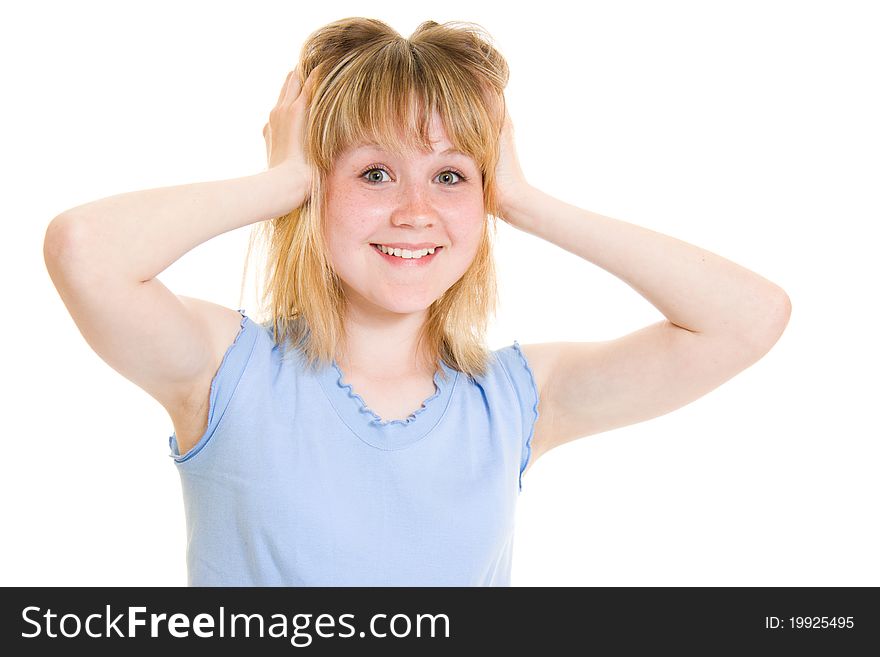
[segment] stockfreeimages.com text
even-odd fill
[[[313,613],[296,614],[289,617],[283,614],[272,614],[268,620],[261,614],[227,614],[224,607],[220,606],[217,614],[199,613],[192,619],[186,614],[147,613],[147,608],[140,606],[127,607],[125,611],[114,616],[110,605],[106,605],[105,614],[93,613],[82,619],[75,613],[58,614],[49,609],[43,611],[40,607],[28,606],[22,610],[22,619],[34,628],[32,632],[22,632],[22,638],[33,638],[41,636],[71,638],[83,635],[95,638],[113,637],[136,638],[149,632],[150,637],[170,636],[176,638],[186,638],[192,635],[203,638],[246,637],[289,638],[292,646],[303,647],[310,645],[314,635],[323,638],[343,638],[368,636],[366,631],[357,632],[356,628],[343,619],[354,619],[354,614],[341,614],[338,618],[331,614],[319,614],[314,619],[314,632],[305,632],[312,624]],[[422,637],[427,638],[450,637],[450,620],[446,614],[418,614],[413,621],[407,614],[380,614],[372,615],[369,624],[369,636],[380,638]],[[347,633],[337,633],[337,628],[344,628]]]

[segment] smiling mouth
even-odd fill
[[[401,255],[395,255],[392,253],[387,253],[381,249],[379,244],[372,243],[370,246],[380,255],[390,261],[402,263],[420,263],[430,261],[443,250],[443,246],[437,246],[433,248],[434,253],[425,253],[425,255],[415,255],[423,253],[425,249],[418,250],[413,252],[400,250]],[[410,253],[409,258],[403,253]]]

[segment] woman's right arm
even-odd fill
[[[60,214],[49,224],[44,241],[44,257],[48,272],[72,318],[90,346],[105,362],[159,401],[173,417],[182,417],[187,410],[205,406],[208,388],[222,356],[237,332],[240,316],[230,309],[203,301],[176,296],[155,277],[192,248],[230,230],[284,215],[304,202],[311,182],[302,154],[300,139],[304,108],[297,75],[290,74],[264,133],[269,151],[270,168],[256,175],[125,193],[78,206]]]
[[[132,192],[103,199],[63,212],[49,224],[44,243],[44,257],[48,271],[69,313],[90,346],[109,365],[155,398],[174,414],[207,375],[219,345],[211,344],[222,337],[211,332],[213,326],[229,332],[216,322],[222,311],[211,313],[201,304],[188,302],[175,295],[155,277],[191,249],[213,237],[239,227],[286,214],[296,207],[294,191],[298,185],[284,180],[285,170],[278,168],[240,178]]]

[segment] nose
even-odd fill
[[[391,218],[393,225],[407,225],[415,227],[431,227],[437,222],[437,212],[431,197],[429,184],[412,181],[400,184],[395,206]]]

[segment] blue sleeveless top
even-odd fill
[[[345,382],[335,361],[316,375],[306,368],[302,352],[294,348],[286,356],[273,339],[271,326],[254,323],[241,308],[241,329],[222,361],[210,387],[208,427],[195,446],[181,457],[174,433],[168,441],[181,480],[186,519],[188,584],[192,586],[510,586],[515,507],[538,413],[538,394],[535,380],[518,342],[493,352],[487,376],[472,379],[440,361],[448,380],[434,376],[435,393],[406,419],[383,422]]]

